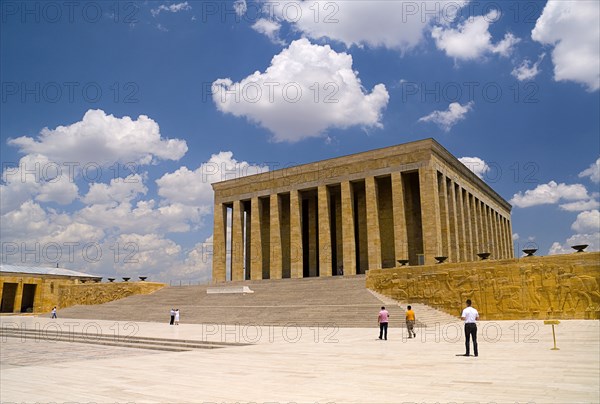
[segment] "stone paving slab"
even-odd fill
[[[135,354],[118,354],[104,359],[101,354],[85,356],[80,349],[96,350],[87,344],[40,342],[36,352],[28,353],[27,342],[14,339],[1,340],[2,362],[0,378],[0,400],[4,403],[40,402],[223,403],[350,403],[373,404],[469,402],[493,403],[599,403],[600,396],[600,321],[563,321],[556,327],[558,351],[549,350],[553,346],[551,328],[540,321],[508,321],[480,322],[479,327],[480,357],[455,357],[465,351],[461,323],[440,324],[420,332],[415,339],[406,339],[402,329],[392,329],[386,342],[376,339],[378,329],[338,329],[283,327],[242,327],[234,325],[202,324],[171,326],[160,323],[123,323],[95,320],[54,320],[31,317],[0,318],[3,327],[53,329],[59,328],[91,332],[99,327],[103,333],[114,333],[116,340],[132,333],[137,336],[253,343],[247,346],[234,346],[222,349],[173,353],[151,352],[133,349]],[[25,357],[23,366],[5,366],[5,349],[15,350]],[[50,361],[43,358],[36,362],[45,343],[53,355],[62,355],[64,360]]]

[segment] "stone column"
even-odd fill
[[[356,275],[356,252],[355,233],[354,206],[351,185],[349,181],[345,181],[341,183],[342,226],[343,254],[343,265],[344,275]]]
[[[439,205],[437,202],[439,197],[436,176],[436,169],[429,167],[423,167],[419,169],[420,195],[422,224],[423,244],[425,265],[436,264],[434,257],[440,255],[441,241],[441,231]]]
[[[493,214],[494,224],[496,242],[497,242],[498,259],[502,259],[504,258],[503,249],[503,240],[501,236],[501,232],[499,218],[499,213],[494,210]]]
[[[409,259],[408,246],[407,227],[405,215],[404,198],[404,193],[401,172],[393,172],[391,175],[392,200],[394,229],[394,242],[396,265],[398,265],[396,260]]]
[[[447,191],[448,199],[448,220],[449,222],[448,233],[450,237],[448,246],[448,250],[450,253],[448,256],[451,262],[460,262],[461,251],[458,244],[459,240],[459,224],[460,218],[459,209],[457,209],[456,196],[454,184],[453,180],[449,180],[445,183],[450,187]]]
[[[318,187],[318,227],[319,269],[319,276],[321,277],[332,276],[332,248],[333,248],[331,240],[331,228],[329,198],[329,192],[326,185],[322,185]]]
[[[374,177],[367,177],[365,180],[365,197],[366,201],[367,223],[368,256],[368,269],[379,269],[382,267],[381,258],[381,246],[379,220],[379,214],[376,182]]]
[[[469,202],[471,209],[470,213],[471,217],[471,230],[473,234],[473,260],[478,260],[477,255],[481,252],[481,224],[479,216],[479,201],[475,197],[475,196],[469,193]]]
[[[318,276],[318,210],[318,200],[311,195],[309,199],[306,201],[308,205],[308,246],[308,272],[310,277]]]
[[[301,215],[302,211],[300,195],[298,190],[290,190],[290,242],[291,278],[303,278],[303,256]]]
[[[450,234],[450,227],[449,208],[447,184],[445,175],[436,174],[437,179],[439,200],[440,218],[441,242],[441,255],[448,257],[448,262],[454,262],[455,252],[450,247],[451,243]]]
[[[476,255],[479,253],[485,252],[484,239],[484,234],[482,217],[481,210],[481,203],[473,194],[473,200],[474,204],[473,209],[475,220],[475,224],[476,232],[475,230],[477,240],[475,254]]]
[[[244,259],[243,236],[243,202],[239,200],[233,203],[232,220],[231,264],[231,281],[239,281],[244,280]]]
[[[262,270],[263,272],[262,246],[263,242],[262,238],[261,223],[261,209],[259,205],[259,197],[255,197],[251,199],[251,249],[251,258],[250,262],[251,266],[251,280],[259,280],[263,279]]]
[[[491,217],[490,207],[486,204],[485,203],[484,208],[485,216],[487,229],[488,245],[488,251],[493,254],[490,256],[494,259],[498,258],[495,252],[495,245],[494,241],[492,224]]]
[[[270,279],[282,279],[282,271],[283,263],[282,259],[281,242],[280,211],[280,197],[276,194],[270,194],[270,251],[271,255],[270,262]]]
[[[215,203],[214,210],[213,246],[213,273],[212,278],[213,282],[226,282],[226,236],[227,210],[225,205],[221,203]]]
[[[493,212],[492,208],[488,205],[486,209],[488,224],[490,242],[491,248],[490,248],[492,255],[491,257],[494,259],[498,259],[497,246],[495,238],[495,234],[493,218]]]
[[[14,302],[13,313],[20,313],[21,311],[22,300],[23,294],[23,279],[21,278],[17,284],[17,286],[15,294],[15,298]]]
[[[465,226],[464,203],[460,186],[457,193],[457,187],[453,181],[450,181],[450,210],[451,248],[454,252],[453,258],[453,262],[461,262],[466,261],[465,256]]]
[[[508,228],[510,244],[509,258],[514,258],[514,246],[512,238],[513,233],[512,226],[512,220],[510,219],[508,219]]]
[[[467,261],[471,261],[471,226],[469,216],[469,208],[467,202],[463,197],[463,191],[460,186],[456,186],[453,188],[458,188],[457,194],[457,198],[458,226],[458,240],[459,262]]]
[[[482,201],[480,201],[480,205],[482,221],[483,235],[484,235],[483,240],[483,248],[486,252],[493,253],[491,249],[490,240],[490,236],[488,219],[487,212],[487,205]]]
[[[504,218],[504,229],[506,248],[506,258],[511,258],[512,256],[513,245],[512,242],[512,234],[510,233],[509,226],[510,219],[506,218]]]
[[[465,190],[459,188],[460,202],[463,208],[462,213],[463,217],[464,231],[463,245],[462,248],[463,252],[462,256],[464,261],[472,261],[475,259],[474,252],[474,246],[473,223],[471,205],[470,194]]]

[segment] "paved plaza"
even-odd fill
[[[205,324],[170,326],[166,323],[140,323],[10,316],[1,318],[3,328],[13,330],[40,330],[36,338],[24,332],[20,337],[1,337],[0,396],[2,403],[37,403],[48,402],[109,403],[373,403],[598,403],[600,399],[600,329],[598,321],[563,320],[556,328],[558,350],[553,351],[552,328],[541,321],[492,321],[479,323],[479,357],[459,357],[465,351],[461,322],[451,323],[420,329],[416,339],[407,339],[402,329],[390,329],[389,341],[378,341],[375,320],[373,329],[317,327],[263,327]],[[218,349],[197,349],[184,352],[167,352],[93,344],[99,333],[113,336],[116,343],[134,336],[237,343],[250,343],[250,345],[231,345]],[[55,341],[56,330],[84,333],[91,343]]]

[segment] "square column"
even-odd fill
[[[465,227],[464,232],[465,234],[463,248],[466,254],[465,257],[465,261],[471,261],[475,260],[475,242],[473,222],[473,211],[471,208],[471,195],[465,190],[459,187],[460,197],[463,202],[463,216]]]
[[[510,244],[511,248],[510,246],[509,258],[514,258],[514,246],[512,238],[513,233],[512,226],[512,220],[509,219],[508,222],[508,227]]]
[[[354,208],[351,185],[349,181],[345,181],[341,183],[342,226],[343,254],[343,269],[345,275],[356,275],[356,252],[355,231]]]
[[[403,259],[409,259],[408,246],[407,227],[405,214],[404,197],[404,193],[402,180],[402,176],[400,172],[393,172],[391,175],[392,201],[393,211],[394,235],[394,242],[396,265],[398,265],[397,261]]]
[[[21,313],[22,300],[23,294],[23,279],[21,278],[17,284],[17,289],[16,289],[14,305],[13,309],[13,313]]]
[[[226,234],[227,210],[225,205],[217,202],[214,207],[214,217],[213,240],[213,253],[212,276],[212,282],[226,282]]]
[[[441,255],[448,257],[448,262],[454,262],[455,252],[449,248],[450,246],[450,227],[449,208],[447,184],[445,175],[437,174],[437,181],[439,198],[440,220],[440,226],[442,238],[441,239]]]
[[[231,281],[239,281],[244,280],[244,257],[243,234],[244,227],[243,218],[243,202],[239,200],[233,203],[232,222],[232,228],[231,265]]]
[[[514,247],[513,246],[512,233],[510,230],[510,219],[506,218],[504,220],[504,226],[506,245],[506,258],[512,258],[513,256]]]
[[[460,262],[462,253],[459,243],[459,234],[462,223],[459,223],[461,219],[458,210],[456,194],[453,180],[448,179],[446,183],[448,195],[448,214],[449,226],[448,231],[450,238],[448,249],[450,262]]]
[[[282,268],[283,264],[282,260],[281,241],[280,216],[280,197],[276,194],[270,194],[270,251],[271,255],[270,262],[270,279],[282,279]]]
[[[481,202],[475,197],[473,197],[474,201],[474,206],[476,229],[477,241],[475,254],[485,252],[486,248],[484,244],[485,236],[484,238],[484,233],[481,206]]]
[[[435,256],[439,256],[441,252],[441,229],[439,205],[438,201],[439,197],[436,175],[436,170],[430,167],[421,167],[419,171],[421,211],[423,242],[423,250],[425,265],[436,264]]]
[[[262,273],[263,269],[262,249],[263,239],[262,241],[261,220],[261,210],[258,197],[251,198],[251,249],[251,257],[250,261],[251,269],[251,280],[259,280],[263,279]]]
[[[303,278],[303,255],[302,236],[301,213],[302,212],[301,201],[299,191],[295,190],[290,190],[290,246],[291,278]]]
[[[367,226],[368,254],[368,269],[379,269],[382,267],[381,256],[381,245],[379,219],[379,213],[376,182],[374,177],[366,177],[365,182],[366,212]]]
[[[497,255],[495,251],[494,234],[492,225],[491,214],[491,210],[489,206],[487,205],[483,205],[485,206],[486,218],[488,237],[488,243],[489,247],[488,249],[492,254],[491,258],[496,259]]]
[[[496,245],[497,257],[499,259],[503,258],[502,245],[502,241],[500,237],[500,231],[499,226],[498,213],[494,210],[492,210],[492,216],[494,232],[494,236]]]
[[[329,195],[327,186],[323,185],[318,187],[318,237],[319,277],[332,276],[332,246],[331,239]]]

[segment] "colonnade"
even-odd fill
[[[438,257],[447,257],[447,262],[462,262],[479,260],[478,253],[489,252],[491,259],[513,258],[512,233],[509,210],[496,204],[492,199],[458,179],[454,179],[435,166],[427,165],[408,171],[397,171],[336,182],[325,182],[305,188],[296,185],[274,193],[264,192],[238,199],[233,196],[228,200],[215,202],[213,244],[213,281],[271,279],[360,274],[372,269],[398,266],[398,260],[408,260],[409,265],[435,264]]]

